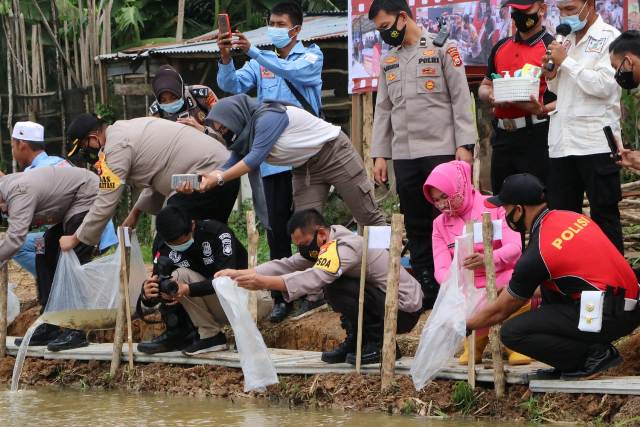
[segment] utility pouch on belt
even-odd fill
[[[592,332],[597,333],[601,331],[603,316],[605,293],[601,291],[582,291],[580,305],[580,313],[578,329],[585,332]]]

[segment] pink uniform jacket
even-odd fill
[[[464,232],[465,222],[471,219],[475,222],[482,222],[482,214],[487,211],[491,213],[492,219],[502,219],[502,239],[493,243],[496,273],[496,281],[498,288],[506,286],[510,279],[515,265],[521,254],[522,247],[521,236],[509,228],[505,219],[505,210],[501,208],[490,209],[484,206],[484,200],[489,196],[483,196],[471,186],[471,168],[466,162],[454,161],[437,166],[424,184],[425,197],[432,202],[429,192],[429,187],[434,187],[446,194],[453,200],[455,193],[463,194],[461,206],[457,209],[453,215],[442,213],[434,220],[432,239],[435,273],[435,278],[440,284],[445,280],[452,262],[455,238]],[[485,269],[475,269],[475,287],[484,288],[486,283]],[[483,244],[475,244],[475,251],[483,254]]]

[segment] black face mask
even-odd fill
[[[506,221],[509,228],[516,232],[523,234],[527,231],[525,223],[525,214],[524,208],[525,207],[521,206],[522,210],[522,214],[517,222],[514,220],[515,208],[510,211],[506,216]]]
[[[623,70],[622,67],[624,63],[625,58],[618,69],[617,69],[614,77],[619,86],[624,89],[629,90],[634,89],[638,87],[640,83],[635,81],[633,74],[633,70],[627,71]]]
[[[518,10],[511,11],[511,16],[514,21],[516,28],[519,32],[524,33],[528,32],[536,26],[540,18],[537,12],[536,13],[528,14]]]
[[[382,40],[386,43],[392,46],[396,47],[401,45],[405,37],[406,29],[406,25],[401,31],[397,27],[398,20],[400,16],[399,14],[395,20],[393,25],[388,28],[383,30],[379,30]]]
[[[312,240],[308,245],[298,245],[298,249],[301,256],[310,261],[315,262],[318,258],[320,248],[317,242],[318,232],[317,229]]]

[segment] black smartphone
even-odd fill
[[[621,160],[621,156],[619,153],[619,151],[614,135],[610,126],[605,126],[603,129],[606,138],[613,158],[617,161]]]

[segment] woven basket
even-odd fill
[[[516,78],[509,78],[493,79],[493,88],[494,102],[507,102],[530,101],[531,95],[538,99],[539,93],[539,89],[540,83],[539,79],[534,79],[526,77],[520,77]]]

